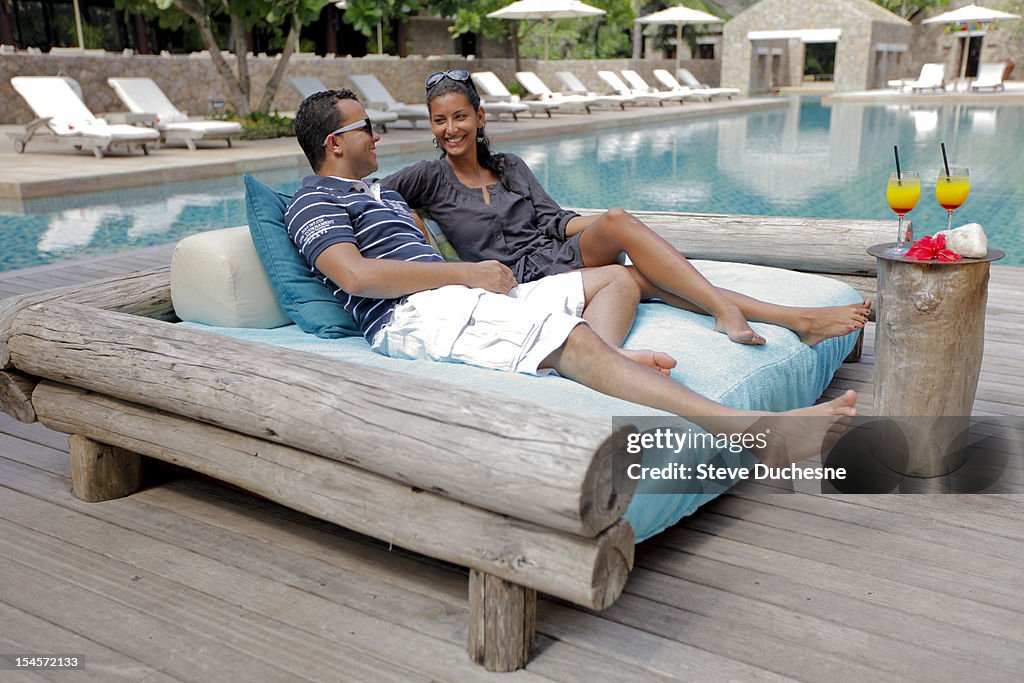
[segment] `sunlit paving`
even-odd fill
[[[843,680],[1016,681],[1024,661],[1024,596],[1017,586],[1024,553],[1024,367],[1019,356],[1024,285],[1024,1],[574,0],[384,3],[341,1],[191,3],[177,0],[0,0],[0,624],[0,673],[57,680],[71,673],[101,681],[274,681],[547,680],[560,681]]]

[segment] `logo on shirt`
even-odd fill
[[[382,199],[383,203],[390,208],[404,216],[411,218],[411,213],[405,203],[399,201],[387,199]]]

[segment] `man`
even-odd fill
[[[402,196],[363,179],[378,169],[375,144],[380,139],[351,90],[317,92],[302,102],[295,120],[296,136],[316,175],[307,177],[286,211],[285,221],[295,246],[353,316],[373,350],[394,357],[462,362],[489,368],[528,373],[550,370],[606,394],[692,418],[710,432],[730,434],[751,430],[756,419],[768,414],[733,409],[701,397],[666,375],[676,361],[661,352],[616,350],[632,324],[640,294],[632,279],[618,266],[563,273],[518,288],[509,268],[497,262],[448,263],[424,241]],[[785,460],[819,453],[822,440],[839,417],[855,415],[855,392],[826,403],[789,412],[796,415],[829,417],[823,428],[812,433],[790,434],[790,453]],[[800,455],[793,456],[794,441],[800,442]]]

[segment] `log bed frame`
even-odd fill
[[[633,492],[613,484],[612,454],[626,433],[613,433],[609,420],[544,409],[514,397],[502,397],[314,355],[233,339],[175,325],[167,267],[0,301],[0,408],[15,418],[69,434],[73,495],[90,502],[131,495],[140,486],[142,455],[157,458],[233,484],[281,504],[405,548],[470,568],[468,651],[474,661],[495,672],[525,667],[534,638],[536,594],[540,591],[598,611],[609,606],[620,596],[634,561],[634,534],[623,515]],[[890,222],[641,213],[643,220],[692,257],[739,261],[830,274],[874,300],[875,265],[864,249],[891,234]]]

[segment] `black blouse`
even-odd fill
[[[511,268],[518,282],[529,282],[544,276],[583,267],[578,234],[566,239],[564,226],[577,213],[563,209],[547,194],[525,162],[515,155],[505,153],[505,183],[489,184],[490,205],[484,201],[482,189],[467,187],[458,179],[450,165],[442,159],[419,162],[382,179],[382,185],[401,194],[412,208],[425,210],[438,224],[462,260],[471,261],[496,260]]]

